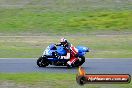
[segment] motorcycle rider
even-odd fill
[[[68,39],[62,38],[61,37],[60,43],[55,45],[59,46],[63,46],[65,49],[69,50],[72,44],[71,44],[66,40]]]
[[[59,44],[56,44],[56,46],[63,46],[64,48],[65,50],[66,48],[67,54],[66,56],[61,56],[60,60],[61,59],[71,59],[67,62],[67,66],[71,67],[71,65],[78,59],[77,56],[78,58],[77,52],[78,54],[78,51],[72,44],[68,42],[66,38],[61,38],[61,40]]]

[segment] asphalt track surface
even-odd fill
[[[76,73],[78,72],[78,68],[74,68],[68,69],[66,67],[60,66],[62,67],[58,66],[51,66],[51,65],[45,68],[39,67],[36,65],[36,60],[38,59],[10,59],[6,58],[8,59],[2,59],[1,57],[0,62],[0,74],[1,72],[4,73],[18,73],[35,72],[47,72],[54,73],[52,72],[59,73]],[[118,73],[127,74],[131,74],[132,76],[132,59],[126,59],[128,58],[120,59],[121,58],[115,59],[94,59],[90,58],[92,59],[86,59],[86,62],[82,65],[88,74],[89,73],[101,73],[101,74],[105,73],[105,74],[109,73],[120,74]]]

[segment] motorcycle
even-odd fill
[[[67,63],[70,59],[61,58],[61,56],[65,56],[67,53],[66,49],[62,46],[57,46],[54,44],[50,44],[44,51],[42,56],[37,59],[37,65],[40,67],[45,67],[49,65],[62,66],[67,66],[68,68]],[[77,67],[82,65],[85,61],[85,56],[83,56],[87,53],[85,52],[89,52],[89,48],[83,46],[79,46],[75,47],[73,45],[71,49],[77,49],[78,53],[77,51],[77,59],[72,65],[72,67]],[[72,50],[70,50],[70,54],[72,54]]]

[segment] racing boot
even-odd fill
[[[74,64],[78,59],[79,58],[72,57],[71,58],[67,63],[67,67],[71,67],[75,65]]]

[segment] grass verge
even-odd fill
[[[106,32],[108,33],[112,31],[113,32],[127,32],[125,31],[131,32],[132,27],[131,22],[132,24],[132,18],[131,13],[132,15],[131,5],[132,1],[130,0],[125,1],[121,0],[116,1],[114,0],[109,0],[111,1],[105,0],[77,0],[49,0],[29,0],[25,1],[17,0],[19,1],[14,0],[10,1],[10,0],[3,1],[5,0],[0,0],[0,33],[9,34],[13,34],[11,35],[22,33],[43,33],[64,34],[74,34],[78,33],[85,34],[101,32],[101,33],[105,31]]]
[[[85,46],[90,48],[90,52],[86,54],[86,57],[95,58],[131,58],[132,56],[132,35],[89,35],[81,36],[83,35],[74,36],[70,35],[72,36],[36,36],[18,36],[10,37],[6,36],[0,37],[0,57],[3,58],[35,58],[41,56],[43,51],[49,44],[54,43],[58,43],[61,37],[66,37],[72,44],[76,46],[80,45]]]
[[[89,84],[82,86],[78,85],[76,82],[76,74],[69,74],[63,73],[65,74],[59,73],[9,73],[11,74],[7,73],[0,73],[0,82],[1,80],[0,87],[3,81],[4,83],[5,81],[9,83],[11,82],[12,84],[12,82],[16,83],[15,86],[16,84],[15,88],[17,85],[17,88],[21,88],[22,87],[18,85],[20,84],[21,85],[25,85],[25,87],[30,88],[54,88],[52,87],[57,88],[105,88],[105,87],[109,88],[113,87],[111,88],[130,88],[132,87],[132,83],[128,84]]]
[[[101,32],[101,33],[105,32],[109,33],[110,32],[131,32],[132,24],[131,26],[132,21],[132,17],[131,16],[132,12],[130,11],[120,11],[116,12],[112,11],[105,11],[87,12],[73,12],[57,13],[55,12],[41,13],[24,10],[16,10],[12,9],[14,10],[1,10],[1,12],[3,12],[0,16],[0,32],[2,33],[9,34],[14,33],[12,34],[21,33],[26,33],[24,32],[31,33],[44,33],[63,34],[76,34],[80,33],[83,34],[87,34]]]

